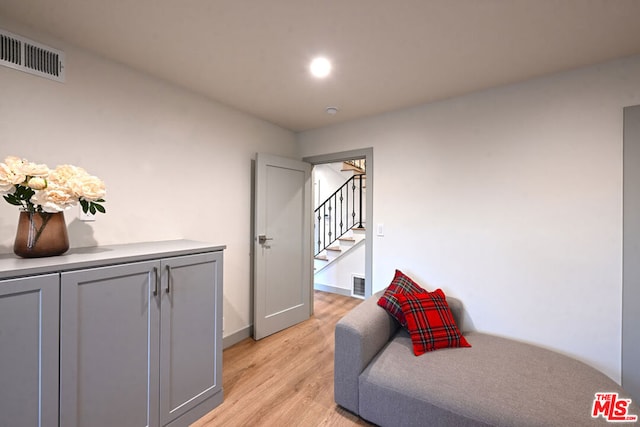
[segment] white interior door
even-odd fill
[[[255,225],[254,252],[255,256],[254,311],[254,339],[260,339],[308,319],[312,311],[311,292],[312,277],[311,258],[311,165],[300,161],[259,153],[256,159],[255,188]]]

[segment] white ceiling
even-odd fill
[[[625,56],[640,54],[640,0],[165,0],[0,0],[1,16],[161,78],[294,131],[300,131],[463,94]],[[325,80],[312,79],[306,68],[311,58],[321,53],[333,61],[334,73]],[[340,108],[335,116],[324,113],[328,105]]]

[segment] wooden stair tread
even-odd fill
[[[317,255],[319,256],[315,256],[314,259],[324,261],[328,261],[328,257],[327,259],[326,255]]]
[[[341,237],[337,240],[341,241],[350,242],[355,242],[355,238],[351,237]]]
[[[340,252],[343,250],[338,246],[330,246],[332,247],[327,247],[326,250],[329,251]]]
[[[341,169],[341,171],[345,172],[352,171],[357,172],[361,174],[365,174],[365,170],[357,166],[346,163],[343,163],[343,165]]]

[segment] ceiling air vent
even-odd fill
[[[64,52],[41,44],[20,36],[16,35],[4,30],[0,29],[0,64],[14,69],[26,72],[60,82],[64,82]]]

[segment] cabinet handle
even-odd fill
[[[167,283],[166,292],[167,294],[170,293],[171,283],[172,279],[171,268],[170,264],[166,266],[167,272]]]
[[[155,279],[153,295],[156,296],[158,295],[159,283],[158,285],[159,279],[158,269],[157,267],[153,267],[154,273],[154,279]]]

